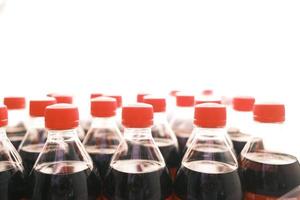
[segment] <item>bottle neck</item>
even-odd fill
[[[23,109],[14,109],[12,110],[8,110],[8,117],[9,121],[8,122],[8,127],[13,127],[20,124],[21,123],[25,123],[23,122],[27,120],[25,118],[26,114],[25,116],[25,110]]]
[[[154,124],[160,124],[167,123],[167,117],[165,112],[155,112],[154,115]]]
[[[91,127],[94,128],[113,128],[117,127],[116,123],[115,116],[111,117],[93,117]]]
[[[4,127],[0,127],[0,138],[7,137],[6,130],[6,128]]]
[[[77,128],[73,128],[75,129],[61,130],[49,130],[48,132],[47,141],[53,142],[57,141],[68,140],[68,141],[79,140],[78,134],[77,132]]]
[[[224,133],[226,132],[224,128],[205,128],[197,126],[194,128],[194,132],[195,132],[197,136],[207,137],[209,138],[224,137]]]
[[[266,123],[254,121],[253,123],[253,127],[251,131],[252,135],[255,137],[267,138],[274,137],[281,137],[283,132],[284,132],[285,126],[285,124],[283,123]]]
[[[178,115],[182,118],[193,118],[194,107],[189,107],[177,106],[176,109],[176,111],[175,111],[177,114]]]
[[[148,128],[125,128],[124,131],[124,138],[128,140],[135,140],[148,139],[152,138],[151,129],[151,127],[146,127]]]
[[[27,128],[36,128],[40,129],[45,128],[45,121],[44,117],[31,117],[29,123],[29,127]]]

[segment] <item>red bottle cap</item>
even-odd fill
[[[205,96],[213,95],[213,90],[209,89],[204,90],[202,91],[202,95],[207,95]]]
[[[144,98],[144,103],[145,103],[149,104],[153,106],[153,111],[156,112],[165,112],[166,110],[166,100],[165,98],[157,97],[155,97],[150,95],[145,97]]]
[[[25,107],[26,102],[25,101],[25,97],[5,97],[4,99],[4,103],[7,107],[8,110],[17,109],[24,109]]]
[[[207,128],[220,128],[225,127],[226,123],[226,108],[224,105],[213,103],[203,103],[205,104],[200,104],[195,107],[194,120],[194,124],[197,126]]]
[[[255,101],[255,98],[253,97],[241,96],[237,96],[239,97],[234,97],[232,101],[233,105],[233,109],[239,111],[243,111],[248,112],[252,111]]]
[[[283,104],[271,103],[262,103],[260,104],[255,104],[253,108],[254,118],[255,121],[266,123],[280,123],[285,121],[285,107]]]
[[[54,130],[63,130],[72,129],[77,127],[79,122],[79,117],[78,108],[72,104],[55,104],[47,107],[45,111],[45,124],[46,128]]]
[[[96,97],[98,98],[93,98],[91,101],[91,115],[95,117],[110,117],[115,116],[117,107],[117,103],[116,99],[109,97]]]
[[[94,98],[103,96],[103,94],[101,93],[92,93],[90,96],[91,99]]]
[[[56,94],[52,94],[51,98],[52,97],[54,97],[56,99],[57,103],[63,103],[72,104],[73,102],[73,96],[69,95]]]
[[[117,102],[117,106],[118,108],[122,107],[122,96],[120,95],[105,95],[105,96],[113,98],[115,98]]]
[[[150,94],[148,93],[138,93],[137,96],[137,102],[142,103],[144,102],[144,97]]]
[[[122,109],[122,123],[124,127],[131,128],[146,128],[152,126],[153,122],[153,109],[151,105],[143,103],[142,103],[131,104],[133,105],[124,106]]]
[[[6,126],[8,122],[8,116],[7,107],[4,105],[0,105],[0,127]]]
[[[195,103],[195,99],[193,95],[177,94],[176,99],[176,105],[182,107],[193,107]]]
[[[170,91],[169,95],[175,97],[176,97],[177,93],[181,92],[178,90],[173,90],[171,91]]]
[[[36,100],[30,100],[30,106],[29,110],[30,116],[35,117],[42,117],[44,116],[46,107],[48,106],[56,103],[56,99],[54,98],[49,97],[49,98],[40,99]]]

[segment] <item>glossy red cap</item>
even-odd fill
[[[144,103],[146,103],[152,105],[154,113],[155,112],[165,112],[166,110],[166,100],[165,98],[157,97],[149,95],[149,96],[144,97]]]
[[[78,108],[72,104],[55,104],[47,107],[46,106],[45,115],[45,124],[46,128],[54,130],[63,130],[72,129],[77,127],[79,122],[79,117]]]
[[[15,109],[24,109],[26,104],[25,97],[4,97],[4,103],[7,107],[8,110]]]
[[[92,93],[90,96],[91,99],[94,98],[103,96],[103,94],[101,93]]]
[[[105,95],[105,96],[113,98],[115,98],[117,102],[117,106],[118,108],[122,107],[122,96],[120,95]]]
[[[177,94],[176,99],[176,105],[182,107],[193,107],[195,104],[195,99],[193,95]]]
[[[7,107],[4,105],[0,105],[0,127],[6,126],[8,123],[8,114]]]
[[[110,117],[115,116],[117,107],[117,102],[115,98],[107,97],[96,97],[98,98],[93,98],[91,101],[91,115],[95,117]]]
[[[144,102],[144,97],[150,94],[148,93],[140,93],[138,94],[137,95],[137,102],[142,103]]]
[[[30,116],[35,117],[42,117],[44,116],[46,107],[48,106],[56,103],[56,99],[54,98],[49,97],[49,98],[40,99],[34,100],[30,100],[29,112]]]
[[[285,121],[285,108],[284,104],[270,103],[263,103],[261,104],[255,104],[253,108],[254,120],[259,122],[268,123],[280,123]]]
[[[213,103],[203,103],[205,104],[200,104],[196,106],[195,105],[194,120],[194,124],[197,126],[205,128],[220,128],[225,127],[226,123],[226,108],[224,105]]]
[[[238,111],[242,111],[249,112],[253,110],[254,102],[255,104],[255,99],[254,97],[240,96],[238,97],[234,97],[232,101],[233,107],[234,110]]]
[[[153,125],[153,109],[151,105],[143,103],[142,103],[131,104],[133,105],[124,106],[122,109],[122,123],[124,127],[131,128],[145,128],[149,127]]]
[[[57,103],[63,103],[72,104],[73,102],[73,96],[69,95],[57,94],[51,94],[51,97],[54,97],[56,99]]]

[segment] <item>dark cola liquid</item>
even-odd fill
[[[7,130],[7,135],[11,142],[17,150],[19,147],[19,146],[21,143],[26,132],[26,129],[23,123],[18,124],[16,127],[8,127]]]
[[[186,149],[186,144],[191,134],[191,132],[175,132],[177,138],[179,150],[180,155],[182,158],[184,154]]]
[[[245,195],[245,200],[254,200],[258,199],[263,200],[271,200],[276,199],[281,196],[293,189],[300,184],[300,167],[299,163],[295,157],[285,154],[274,153],[264,152],[259,152],[255,153],[249,153],[242,159],[241,164],[241,172],[243,177],[244,187],[246,192]]]
[[[23,198],[24,197],[23,193],[24,191],[22,187],[24,184],[21,171],[15,169],[13,163],[5,161],[0,161],[0,199],[3,200],[18,200]]]
[[[175,185],[176,199],[185,200],[229,200],[242,200],[243,196],[239,177],[237,167],[220,162],[215,161],[201,160],[197,160],[199,161],[184,162],[177,174]]]
[[[21,148],[19,152],[23,162],[24,170],[23,174],[24,176],[24,180],[25,184],[24,185],[25,190],[25,195],[28,199],[29,198],[32,196],[34,185],[34,175],[31,173],[36,160],[37,160],[38,157],[40,152],[42,152],[42,151],[44,144],[34,144],[32,145],[28,145]]]
[[[105,198],[111,200],[163,200],[171,198],[172,192],[172,182],[168,172],[167,168],[163,166],[159,163],[155,161],[147,160],[121,160],[111,164],[111,167],[106,177],[105,182]]]
[[[158,138],[154,138],[156,144],[159,148],[164,158],[165,162],[170,174],[173,178],[175,178],[177,170],[180,167],[181,161],[177,145],[171,140],[170,139]]]
[[[239,156],[244,147],[250,138],[250,135],[246,134],[243,133],[236,129],[234,132],[234,130],[228,131],[228,135],[229,135],[233,145],[235,151],[237,155],[238,156]]]
[[[100,199],[100,185],[96,176],[87,166],[84,162],[76,161],[65,161],[62,162],[45,163],[37,166],[34,172],[35,178],[35,185],[32,199],[35,200],[92,200]]]
[[[101,148],[100,146],[86,146],[86,151],[88,152],[92,159],[94,163],[94,164],[97,168],[98,172],[99,172],[102,179],[104,179],[104,178],[107,173],[110,163],[112,157],[118,145],[109,145],[109,146]],[[118,144],[118,141],[115,143]]]

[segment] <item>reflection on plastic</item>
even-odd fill
[[[281,199],[278,200],[300,200],[300,186],[297,187],[291,191],[279,198]]]

